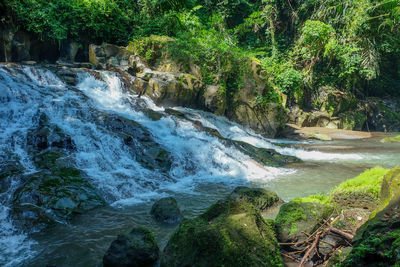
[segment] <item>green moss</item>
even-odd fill
[[[388,171],[388,170],[381,167],[375,167],[364,172],[358,176],[342,183],[333,190],[332,190],[331,194],[346,193],[350,193],[356,191],[369,193],[373,195],[378,199],[383,177]]]
[[[189,220],[184,220],[173,235],[165,248],[161,262],[161,266],[282,266],[278,244],[270,225],[266,223],[257,210],[254,209],[252,205],[241,202],[231,201],[222,201],[213,205],[202,215],[196,218]]]
[[[331,199],[327,196],[326,195],[322,195],[316,194],[317,195],[313,195],[302,198],[295,199],[295,200],[303,202],[315,203],[319,203],[325,205],[327,205],[331,203]]]
[[[394,137],[390,137],[384,138],[379,142],[386,143],[400,142],[400,134],[399,136]]]

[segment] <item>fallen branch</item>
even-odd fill
[[[312,245],[304,255],[299,265],[299,267],[302,267],[306,261],[309,255],[311,254],[312,250],[316,248],[316,246],[318,243],[321,233],[318,233],[316,236],[316,237]]]
[[[344,237],[350,241],[354,238],[354,235],[347,233],[332,226],[329,226],[329,230],[334,233],[338,234]]]

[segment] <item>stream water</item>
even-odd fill
[[[321,142],[317,141],[295,141],[267,139],[228,120],[203,111],[174,107],[189,118],[201,122],[204,126],[217,129],[223,137],[248,143],[258,147],[273,149],[282,154],[296,156],[304,162],[280,168],[261,166],[234,148],[225,146],[219,139],[199,130],[190,121],[169,115],[146,97],[139,98],[126,90],[117,75],[109,72],[98,72],[103,80],[96,79],[93,75],[83,72],[79,74],[78,86],[67,86],[51,71],[37,67],[25,66],[0,66],[0,163],[9,159],[10,155],[17,156],[26,173],[36,172],[26,147],[26,139],[29,129],[34,127],[38,113],[44,113],[64,132],[72,137],[77,149],[73,154],[77,167],[88,175],[89,182],[101,192],[108,205],[77,216],[67,224],[59,224],[28,236],[15,226],[9,215],[13,193],[18,185],[18,180],[14,181],[6,192],[0,191],[0,266],[99,266],[106,249],[119,233],[128,231],[136,225],[148,226],[154,233],[161,248],[177,225],[165,225],[156,223],[148,213],[154,201],[165,196],[172,196],[176,198],[185,217],[192,217],[201,213],[211,204],[227,195],[238,185],[243,185],[266,188],[274,191],[285,200],[317,193],[326,193],[341,182],[355,176],[367,168],[375,166],[392,167],[400,164],[400,145],[379,143],[382,134],[370,139]],[[143,168],[125,147],[123,142],[111,132],[99,126],[92,118],[93,113],[112,114],[136,121],[148,130],[154,139],[171,153],[173,165],[167,174]],[[161,120],[155,121],[146,116],[146,108],[163,114]]]

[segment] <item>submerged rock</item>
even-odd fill
[[[159,257],[159,249],[155,239],[151,231],[143,227],[138,227],[133,229],[130,233],[119,235],[117,239],[113,241],[103,258],[103,263],[104,267],[135,267],[133,266],[147,267],[154,266]]]
[[[250,188],[242,186],[235,188],[233,192],[229,195],[228,200],[233,201],[237,201],[241,202],[250,203],[259,211],[264,211],[269,208],[273,206],[278,204],[282,204],[283,202],[275,192],[270,191],[260,188]]]
[[[232,201],[221,201],[211,206],[204,214],[196,218],[182,221],[178,229],[172,236],[164,250],[161,261],[161,266],[261,266],[282,266],[280,253],[278,244],[271,226],[263,219],[258,211],[250,204],[244,202]]]
[[[175,223],[180,222],[183,218],[183,217],[175,199],[171,197],[167,197],[159,200],[154,203],[151,209],[150,213],[157,221],[167,223]]]

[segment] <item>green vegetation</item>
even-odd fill
[[[380,141],[383,143],[387,143],[400,142],[400,135],[395,137],[390,137],[384,138]]]
[[[384,175],[389,171],[381,167],[375,167],[364,172],[358,176],[342,183],[332,191],[332,194],[345,193],[350,193],[356,191],[368,193],[373,194],[378,199]]]
[[[163,253],[161,261],[161,266],[282,266],[279,248],[275,235],[269,224],[262,218],[260,214],[251,204],[239,201],[221,201],[211,206],[204,214],[192,219],[183,221],[178,228],[169,241]]]
[[[0,4],[5,7],[12,18],[18,25],[45,38],[56,40],[74,39],[80,42],[107,42],[125,45],[132,41],[146,59],[156,59],[160,51],[147,44],[157,41],[150,35],[169,36],[166,40],[175,40],[162,47],[163,54],[187,64],[199,65],[204,83],[221,84],[220,94],[226,96],[228,104],[246,81],[246,76],[251,70],[249,62],[255,61],[261,64],[263,70],[257,74],[262,76],[266,86],[262,91],[257,92],[256,103],[265,106],[271,102],[282,103],[281,93],[288,95],[288,105],[296,103],[305,108],[311,105],[311,97],[319,88],[328,86],[346,94],[349,99],[371,96],[396,95],[400,89],[400,0],[330,0],[326,1],[232,0],[207,1],[203,0],[140,0],[136,1],[116,0],[15,0],[7,1],[1,0]],[[331,112],[336,113],[354,110],[354,106],[342,107]],[[358,127],[349,116],[348,127]]]

